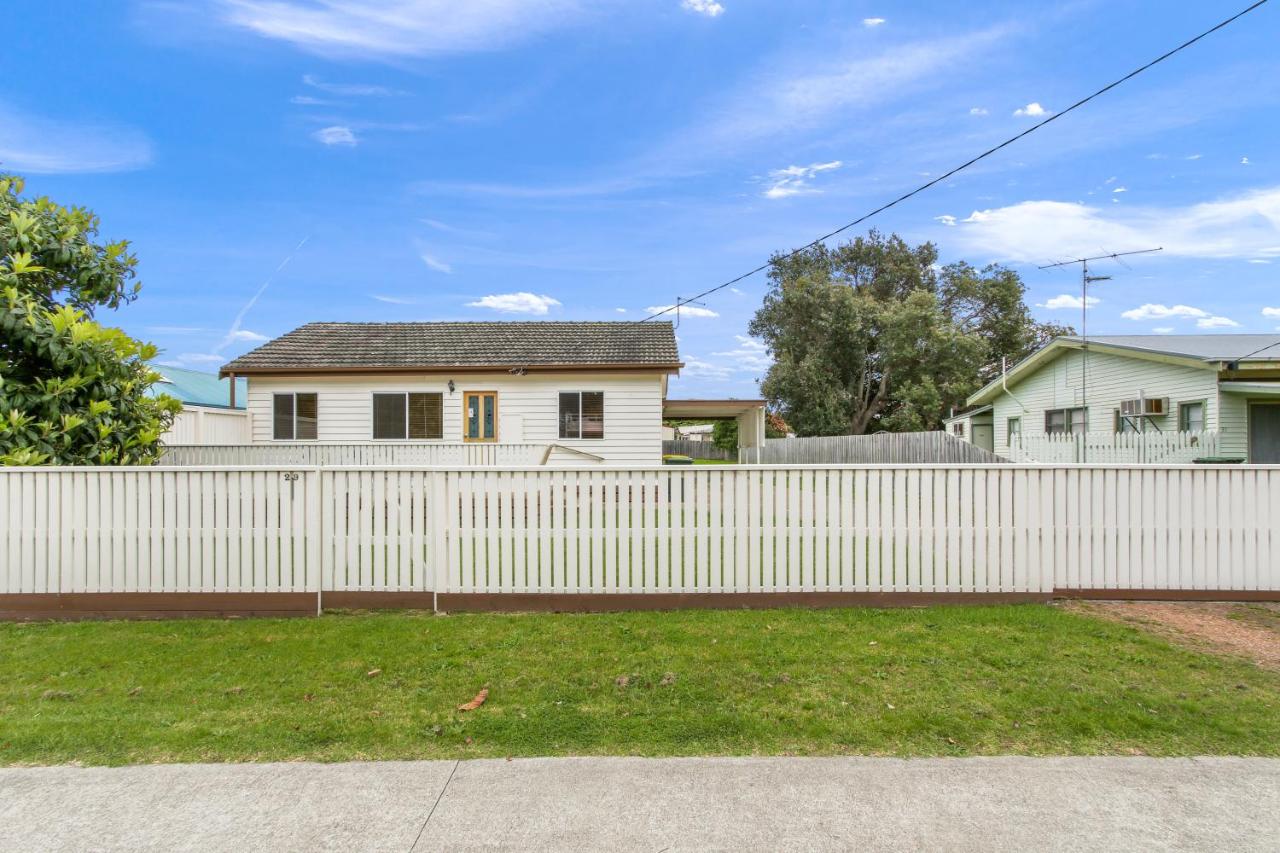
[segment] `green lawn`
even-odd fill
[[[1243,661],[1180,648],[1128,626],[1040,605],[899,610],[798,610],[561,615],[331,614],[319,619],[0,625],[0,764],[382,759],[539,755],[861,754],[902,755],[1037,754],[1280,754],[1280,676]],[[487,704],[470,714],[454,710],[484,686],[491,688]]]

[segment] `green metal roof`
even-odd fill
[[[213,407],[230,408],[230,389],[229,380],[219,378],[214,374],[163,365],[151,365],[163,378],[149,389],[149,396],[165,394],[176,398],[185,404]],[[247,395],[247,380],[238,377],[236,388],[236,409],[244,409]]]

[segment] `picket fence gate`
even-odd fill
[[[26,596],[161,593],[309,594],[322,603],[360,603],[360,594],[453,596],[455,606],[467,596],[560,596],[755,594],[1027,595],[1227,592],[1274,598],[1280,584],[1280,466],[749,466],[629,469],[461,468],[0,468],[0,612]]]

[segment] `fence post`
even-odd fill
[[[306,545],[306,562],[309,581],[314,584],[316,595],[316,616],[322,615],[323,607],[323,568],[321,564],[322,545],[328,532],[323,528],[322,505],[322,491],[325,481],[321,467],[317,466],[305,473],[307,487],[304,520],[304,533]]]
[[[428,515],[428,535],[430,559],[428,573],[432,580],[432,590],[433,612],[439,613],[438,600],[440,591],[447,581],[448,550],[445,537],[452,504],[452,493],[450,472],[435,470],[427,474],[427,493],[431,502]]]

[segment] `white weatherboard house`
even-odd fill
[[[1157,462],[1189,462],[1198,459],[1235,460],[1256,463],[1280,463],[1280,334],[1214,335],[1136,335],[1058,338],[972,395],[967,402],[969,409],[946,420],[947,429],[1016,461]]]
[[[253,445],[383,445],[403,448],[387,458],[407,463],[652,465],[661,462],[664,410],[738,418],[742,446],[754,447],[764,439],[763,401],[666,401],[667,380],[682,367],[670,322],[446,322],[368,323],[323,322],[306,324],[228,363],[220,375],[246,378]]]

